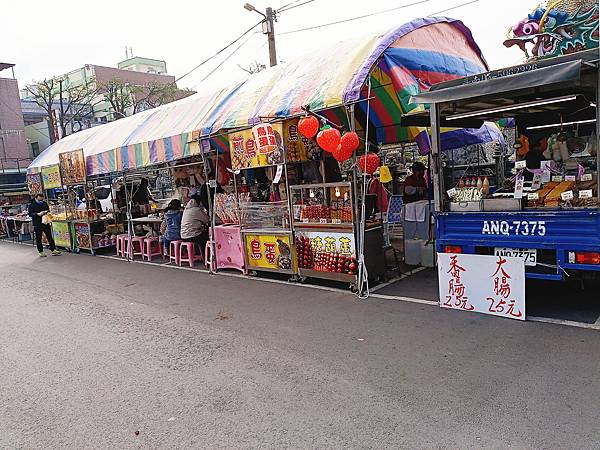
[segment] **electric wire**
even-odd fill
[[[281,12],[288,11],[295,8],[314,2],[316,0],[307,0],[302,3],[298,4],[294,4],[298,2],[297,1],[287,5],[277,10],[275,11],[279,13]]]
[[[255,34],[251,34],[248,38],[241,43],[231,52],[216,66],[198,82],[192,88],[195,89],[203,82],[207,79],[213,74],[226,62],[244,46]]]
[[[412,3],[371,13],[327,23],[312,26],[278,33],[279,36],[302,32],[344,23],[374,16],[422,4],[431,2],[433,0],[420,0]],[[434,16],[446,12],[479,2],[480,0],[473,0],[450,7],[427,15],[426,17]]]
[[[180,77],[176,78],[175,83],[186,77],[199,68],[219,55],[232,46],[238,42],[255,28],[264,21],[261,20],[245,31],[239,36],[231,42],[211,56],[207,58],[201,62],[193,68]]]
[[[306,31],[343,23],[357,20],[374,16],[382,14],[393,11],[402,9],[417,5],[431,2],[433,0],[420,0],[415,2],[408,4],[375,12],[354,17],[340,20],[323,24],[316,25],[299,29],[278,33],[280,35],[284,35]]]

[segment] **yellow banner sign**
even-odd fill
[[[87,168],[83,149],[73,151],[60,153],[59,156],[59,163],[61,178],[64,185],[71,185],[84,184],[86,180],[86,176]]]
[[[62,187],[60,175],[60,170],[58,165],[54,165],[52,166],[42,168],[42,178],[43,188],[47,190],[50,189],[58,188]]]
[[[69,222],[55,221],[51,224],[52,229],[52,233],[56,246],[62,247],[67,249],[71,248],[71,239],[70,226]]]
[[[273,152],[266,154],[260,154],[251,129],[249,129],[229,134],[229,143],[233,170],[270,166],[284,163],[282,147],[282,138],[283,128],[281,123],[274,123],[272,126],[277,140],[278,148]]]
[[[275,235],[253,234],[245,234],[245,244],[248,267],[272,270],[292,270],[292,255],[290,237],[288,234]]]
[[[286,153],[287,162],[302,162],[311,159],[319,159],[321,156],[321,150],[314,139],[307,138],[301,135],[298,130],[299,117],[285,121],[283,127],[284,145]]]

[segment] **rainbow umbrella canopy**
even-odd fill
[[[321,111],[336,122],[348,126],[345,106],[355,103],[358,120],[365,124],[370,83],[369,136],[372,142],[391,143],[414,140],[425,153],[429,148],[429,139],[425,129],[401,127],[401,115],[423,107],[410,103],[410,97],[428,89],[432,84],[487,71],[488,67],[468,28],[460,21],[443,17],[436,17],[415,20],[386,32],[366,37],[357,37],[330,44],[295,60],[265,70],[239,83],[216,92],[201,92],[182,100],[70,136],[50,146],[31,164],[30,170],[57,163],[59,152],[83,148],[88,162],[88,174],[92,175],[143,167],[184,157],[201,150],[190,145],[194,138],[210,139],[213,148],[228,148],[224,135],[230,130],[247,128],[260,121],[283,119],[303,114],[302,107],[307,105],[314,111]],[[443,130],[442,145],[447,148],[501,140],[500,132],[493,127],[485,126],[478,130]]]

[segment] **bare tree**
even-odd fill
[[[175,83],[163,83],[156,81],[151,81],[141,85],[134,85],[118,79],[112,79],[101,86],[100,91],[103,95],[105,101],[109,103],[116,119],[122,118],[128,115],[130,112],[135,113],[162,105],[189,96],[195,91],[178,89]]]
[[[135,107],[135,90],[137,90],[135,86],[131,86],[127,83],[118,79],[113,79],[103,84],[99,87],[99,91],[103,96],[104,100],[109,103],[115,119],[126,117],[129,109]]]
[[[257,73],[261,72],[261,71],[266,69],[266,65],[263,64],[258,61],[256,61],[250,64],[249,65],[247,69],[239,64],[238,63],[238,67],[244,71],[251,75]]]
[[[75,85],[71,85],[60,78],[50,78],[38,82],[25,88],[28,93],[36,102],[41,107],[46,111],[49,120],[51,141],[54,142],[56,133],[55,125],[52,116],[53,110],[57,109],[59,113],[57,120],[57,124],[63,137],[69,134],[73,129],[73,125],[81,120],[85,116],[90,114],[94,105],[98,103],[96,83],[92,80],[82,84]]]

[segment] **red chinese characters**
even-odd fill
[[[298,140],[298,130],[297,126],[292,124],[288,128],[288,141],[290,141],[294,142]]]
[[[522,318],[522,313],[517,306],[515,300],[511,298],[511,276],[504,267],[508,260],[499,255],[496,264],[496,270],[492,276],[493,280],[493,291],[496,297],[488,297],[487,300],[490,304],[488,310],[489,312],[494,314],[510,316],[514,318]]]
[[[474,306],[469,303],[468,298],[466,294],[465,287],[461,280],[461,275],[467,272],[465,268],[459,265],[458,254],[450,257],[450,267],[447,273],[450,274],[450,279],[448,283],[448,292],[446,296],[446,300],[443,305],[450,308],[455,308],[470,311],[474,310]]]
[[[275,243],[264,243],[265,251],[265,257],[267,260],[269,264],[274,264],[276,260],[276,258]]]
[[[267,154],[271,153],[278,148],[275,132],[272,125],[268,123],[262,123],[253,127],[252,132],[256,145],[258,153],[263,154]]]
[[[252,239],[250,243],[250,251],[251,249],[250,255],[251,259],[259,260],[263,257],[262,256],[260,241],[257,239]]]
[[[245,148],[246,154],[249,158],[253,158],[255,157],[257,153],[256,149],[255,140],[253,139],[248,139],[245,143]]]
[[[235,156],[242,156],[245,150],[244,147],[244,140],[242,136],[236,136],[236,137],[232,139],[232,143],[234,151]]]

